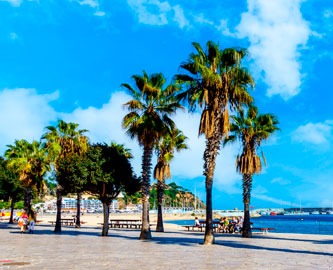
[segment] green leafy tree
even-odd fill
[[[135,175],[128,157],[130,153],[128,149],[125,150],[122,145],[113,144],[109,146],[105,144],[96,144],[91,146],[88,152],[82,159],[85,165],[83,166],[84,170],[84,174],[88,174],[88,178],[86,190],[100,199],[103,205],[104,221],[102,232],[102,236],[107,236],[108,234],[109,212],[112,201],[123,191],[130,195],[136,193],[140,188],[140,180]]]
[[[260,156],[257,153],[263,141],[267,140],[275,131],[279,130],[276,116],[269,114],[259,114],[257,107],[252,106],[247,110],[247,114],[241,110],[238,116],[232,116],[233,121],[230,128],[231,134],[225,141],[225,143],[232,142],[239,140],[242,145],[242,153],[236,157],[236,168],[238,172],[242,174],[243,180],[243,192],[244,214],[244,218],[242,234],[243,237],[252,237],[252,233],[250,223],[250,210],[249,208],[250,204],[253,175],[261,172],[262,168],[262,164]],[[265,164],[266,162],[262,151],[262,158]]]
[[[79,125],[75,123],[70,122],[68,123],[59,119],[56,126],[50,126],[46,127],[47,131],[42,137],[43,140],[45,140],[45,147],[47,150],[50,161],[51,160],[56,172],[58,168],[58,162],[62,159],[66,158],[74,154],[77,155],[83,155],[88,149],[88,137],[83,134],[88,131],[84,129],[78,129]],[[61,214],[62,194],[64,191],[62,186],[58,183],[56,192],[57,198],[57,215],[56,219],[55,232],[61,232]],[[77,202],[78,200],[77,210],[77,214],[76,225],[80,227],[80,203],[81,195],[82,194],[78,193]]]
[[[41,142],[35,141],[31,143],[25,140],[16,140],[14,145],[8,145],[8,148],[5,152],[5,156],[8,161],[8,167],[12,169],[16,173],[19,175],[19,180],[26,189],[25,197],[24,202],[25,211],[29,212],[31,209],[32,189],[36,189],[39,193],[43,192],[45,185],[44,178],[46,174],[50,169],[50,164],[48,159],[47,154]]]
[[[135,88],[127,84],[121,84],[129,92],[133,99],[123,105],[130,112],[123,118],[123,126],[130,138],[138,140],[139,145],[143,147],[142,166],[142,184],[141,188],[142,198],[142,227],[140,236],[140,240],[151,239],[151,234],[149,222],[149,199],[150,189],[151,165],[153,150],[161,138],[166,134],[171,132],[175,125],[170,116],[178,109],[182,107],[175,98],[174,94],[178,90],[173,84],[163,87],[166,81],[163,75],[160,73],[153,74],[149,76],[146,72],[143,72],[143,76],[137,75],[132,76],[135,82]]]
[[[183,90],[179,96],[179,98],[187,103],[190,111],[196,111],[198,106],[202,109],[201,118],[199,128],[199,135],[205,135],[206,141],[206,146],[203,157],[204,161],[204,171],[206,190],[206,220],[204,244],[206,245],[214,243],[213,226],[213,222],[212,189],[216,162],[216,158],[220,150],[221,140],[228,136],[229,128],[229,110],[239,109],[244,105],[252,102],[252,98],[246,89],[254,84],[252,77],[246,69],[241,66],[241,62],[246,54],[246,50],[230,48],[220,50],[217,44],[208,40],[206,51],[197,43],[192,43],[196,51],[190,54],[189,59],[180,66],[185,73],[176,75],[175,80],[183,86]]]
[[[10,206],[11,212],[10,216],[9,223],[13,223],[13,216],[14,208],[15,204],[18,200],[23,199],[25,192],[25,188],[19,180],[19,175],[13,171],[13,169],[8,167],[8,161],[6,160],[2,157],[0,157],[0,200],[9,201],[10,201]]]
[[[160,232],[164,232],[163,219],[163,213],[162,209],[164,196],[165,184],[165,180],[171,177],[170,163],[174,157],[174,153],[175,149],[178,152],[183,149],[187,149],[186,141],[187,137],[183,135],[182,131],[177,129],[173,129],[170,134],[168,133],[164,136],[162,138],[156,147],[157,157],[158,155],[157,163],[154,169],[154,177],[157,181],[157,190],[158,212],[158,216],[157,220],[156,231]]]

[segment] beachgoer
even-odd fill
[[[242,225],[241,218],[236,218],[234,226],[234,232],[239,233],[241,231]]]
[[[229,231],[229,219],[226,217],[224,217],[223,222],[223,231],[224,233],[228,233]]]
[[[224,219],[221,217],[219,221],[218,227],[218,231],[221,232],[222,232],[223,228],[223,223]]]
[[[26,212],[23,212],[19,218],[18,221],[18,225],[20,228],[21,233],[24,233],[26,230],[28,223],[28,214],[27,216]]]
[[[200,227],[201,227],[201,225],[198,219],[198,217],[195,217],[195,226]]]
[[[28,222],[28,229],[29,233],[33,233],[34,232],[34,228],[36,221],[36,216],[35,212],[31,209],[29,212],[31,213],[29,213]]]

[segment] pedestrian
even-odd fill
[[[36,214],[31,208],[29,212],[28,223],[28,232],[32,234],[34,232],[34,228],[36,221]]]
[[[26,231],[28,223],[28,214],[27,216],[26,212],[23,212],[19,218],[18,221],[18,225],[20,228],[21,234],[22,234]]]

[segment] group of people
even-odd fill
[[[236,233],[241,232],[243,224],[243,218],[241,217],[233,217],[231,221],[226,217],[221,217],[221,218],[218,225],[218,232],[227,233]]]
[[[243,224],[243,218],[241,217],[234,217],[230,220],[226,217],[221,217],[218,224],[217,228],[217,232],[226,233],[236,233],[241,232]],[[198,227],[202,226],[202,225],[197,217],[195,217],[195,223],[194,225]]]
[[[31,209],[27,210],[29,211],[25,211],[19,216],[15,219],[17,222],[19,227],[22,234],[26,232],[26,231],[33,234],[36,221],[36,213]]]

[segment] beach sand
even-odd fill
[[[80,216],[81,222],[84,222],[84,226],[97,226],[103,223],[103,213],[97,214],[86,214]],[[184,213],[176,214],[172,214],[166,213],[168,214],[163,214],[163,221],[178,220],[193,220],[193,225],[195,217],[190,214],[182,214]],[[114,214],[110,214],[109,219],[141,219],[141,214],[134,214],[120,213]],[[49,215],[51,214],[39,214],[37,218],[42,224],[46,224],[50,221],[56,221],[56,214]],[[150,214],[150,224],[157,224],[157,214]],[[172,228],[176,228],[180,226],[178,226],[171,223],[165,223],[164,226]],[[62,213],[62,218],[69,218],[73,217],[73,214],[68,214]],[[205,215],[199,214],[198,217],[200,219],[205,219]]]
[[[39,215],[38,219],[44,221],[35,226],[35,234],[20,234],[18,226],[0,222],[0,269],[155,269],[267,269],[333,269],[333,235],[312,235],[271,233],[267,234],[255,233],[252,239],[243,239],[239,234],[215,234],[215,244],[210,246],[202,245],[204,232],[189,232],[177,225],[165,223],[165,233],[159,233],[152,230],[152,240],[146,241],[139,240],[140,231],[135,229],[109,229],[109,237],[101,237],[101,226],[97,224],[102,221],[102,215],[96,215],[84,214],[81,219],[86,222],[81,228],[63,227],[60,235],[53,232],[54,227],[47,222],[55,216]],[[164,219],[193,219],[193,217],[165,215]],[[121,218],[133,218],[133,215],[125,215],[121,214]],[[113,214],[110,218],[116,218]]]

